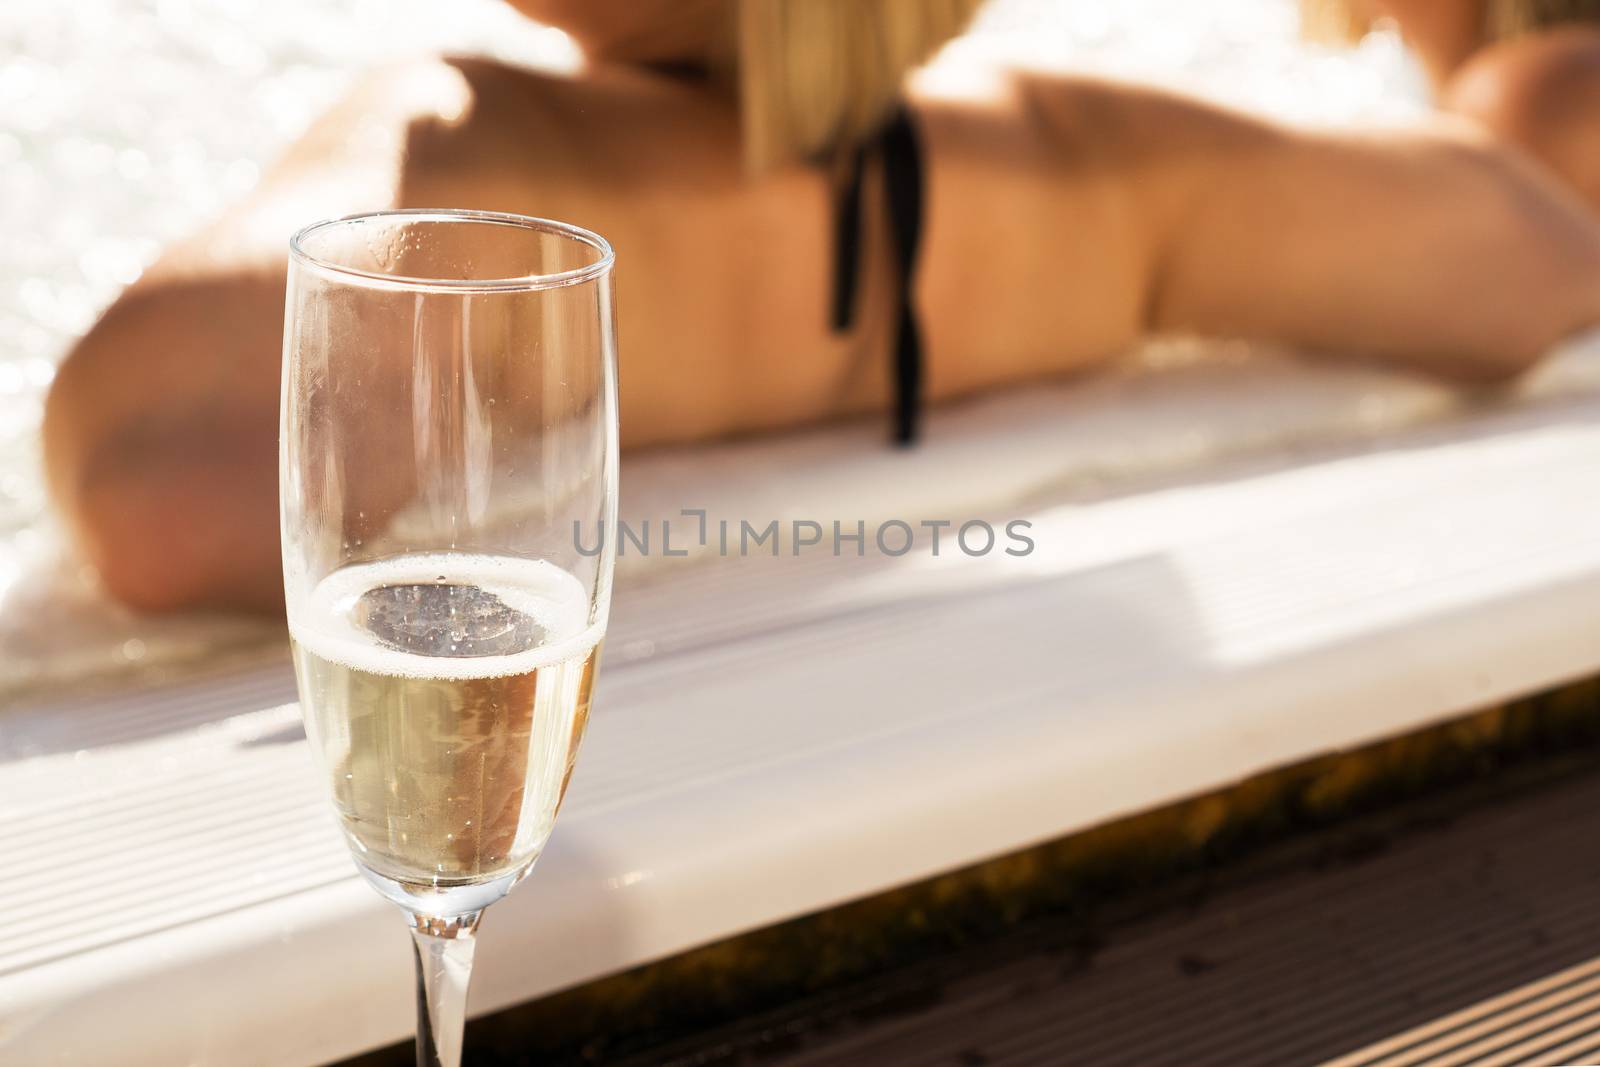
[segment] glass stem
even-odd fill
[[[418,1067],[460,1067],[467,997],[475,946],[475,934],[482,914],[482,910],[451,918],[413,914],[409,915],[415,951],[418,1021],[416,1060]]]

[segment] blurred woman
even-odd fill
[[[435,61],[374,74],[312,128],[240,206],[197,237],[173,247],[109,309],[62,365],[47,404],[44,447],[54,496],[112,594],[150,611],[202,605],[281,611],[276,518],[276,415],[286,235],[314,218],[385,206],[468,207],[563,218],[605,233],[619,253],[624,445],[665,445],[892,409],[898,436],[911,437],[920,406],[1101,364],[1146,334],[1173,331],[1262,339],[1482,383],[1517,375],[1561,336],[1600,320],[1600,225],[1567,188],[1465,122],[1410,134],[1337,136],[1296,131],[1161,92],[1085,79],[934,65],[903,83],[902,74],[958,28],[973,0],[520,0],[527,12],[568,28],[594,60],[579,76],[554,76],[476,60]]]

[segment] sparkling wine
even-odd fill
[[[417,890],[465,885],[521,875],[546,843],[585,729],[603,624],[590,621],[590,597],[576,578],[546,561],[434,552],[348,567],[327,576],[302,604],[291,607],[290,628],[309,736],[326,772],[349,841],[365,868]]]

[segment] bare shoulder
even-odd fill
[[[1503,42],[1480,51],[1446,85],[1441,101],[1447,108],[1486,120],[1507,132],[1547,133],[1581,115],[1591,119],[1600,96],[1600,26],[1574,25]]]
[[[1592,203],[1600,203],[1600,26],[1576,25],[1500,43],[1475,55],[1447,84],[1440,98],[1442,107],[1479,121],[1499,137],[1526,150],[1552,168]]]

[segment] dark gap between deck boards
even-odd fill
[[[475,1067],[526,1065],[845,1067],[849,1065],[1172,1064],[1187,1067],[1309,1064],[1353,1049],[1600,954],[1600,680],[1589,680],[1349,752],[1330,755],[925,882],[692,951],[471,1022],[465,1061]],[[407,1045],[348,1060],[346,1067],[398,1067],[413,1062]]]

